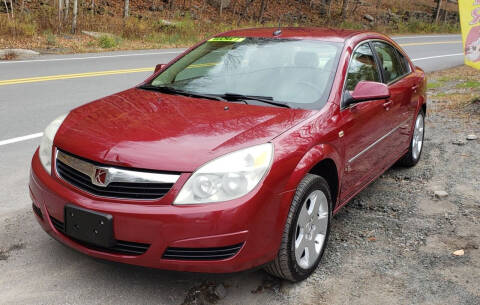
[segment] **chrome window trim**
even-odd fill
[[[92,184],[104,187],[113,182],[134,183],[176,183],[180,176],[179,174],[165,174],[149,172],[130,170],[123,169],[110,166],[99,166],[72,156],[57,149],[55,151],[55,169],[56,175],[64,181],[69,183],[58,174],[57,167],[57,159],[74,169],[90,177]],[[95,176],[97,169],[105,170],[108,174],[104,185],[96,183]],[[89,193],[88,191],[82,190],[83,191]]]
[[[348,160],[348,163],[352,163],[353,162],[362,155],[371,149],[376,145],[392,134],[404,125],[408,124],[409,120],[406,120],[391,130],[386,134],[384,135],[368,146],[356,155],[352,157],[352,158]]]

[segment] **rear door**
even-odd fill
[[[384,157],[385,162],[384,166],[389,166],[393,162],[400,157],[408,146],[410,141],[409,127],[412,122],[411,108],[412,94],[416,81],[409,65],[405,65],[407,59],[395,47],[388,43],[383,41],[374,41],[373,46],[382,71],[384,83],[388,85],[390,90],[391,96],[387,103],[391,103],[387,109],[387,114],[388,119],[393,125],[392,133],[386,141],[392,149],[391,154]]]
[[[352,194],[359,190],[363,186],[369,182],[380,173],[384,155],[388,154],[388,148],[383,140],[391,128],[393,128],[389,118],[389,113],[386,111],[385,104],[388,100],[373,100],[354,104],[341,110],[341,121],[344,149],[345,169],[341,187],[341,200],[348,200]],[[351,58],[345,84],[345,90],[352,92],[359,81],[371,81],[382,82],[382,78],[380,68],[369,43],[365,42],[356,48]]]

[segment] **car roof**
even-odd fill
[[[303,27],[271,27],[267,28],[254,28],[234,30],[226,32],[216,35],[216,37],[228,36],[249,37],[272,38],[285,38],[308,39],[315,39],[336,42],[343,42],[355,36],[363,34],[369,34],[376,37],[383,36],[383,35],[376,33],[364,31],[356,30],[337,29],[327,28]],[[282,31],[280,35],[275,36],[273,33],[279,29]]]

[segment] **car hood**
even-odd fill
[[[206,162],[226,153],[257,144],[266,143],[313,114],[311,111],[264,106],[246,105],[242,103],[231,103],[164,94],[135,88],[100,99],[75,109],[69,114],[58,131],[54,142],[57,147],[74,154],[97,162],[120,166],[166,171],[187,172],[193,171]]]

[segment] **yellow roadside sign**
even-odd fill
[[[465,58],[465,64],[473,67],[480,70],[480,0],[459,0],[459,9],[463,43]]]

